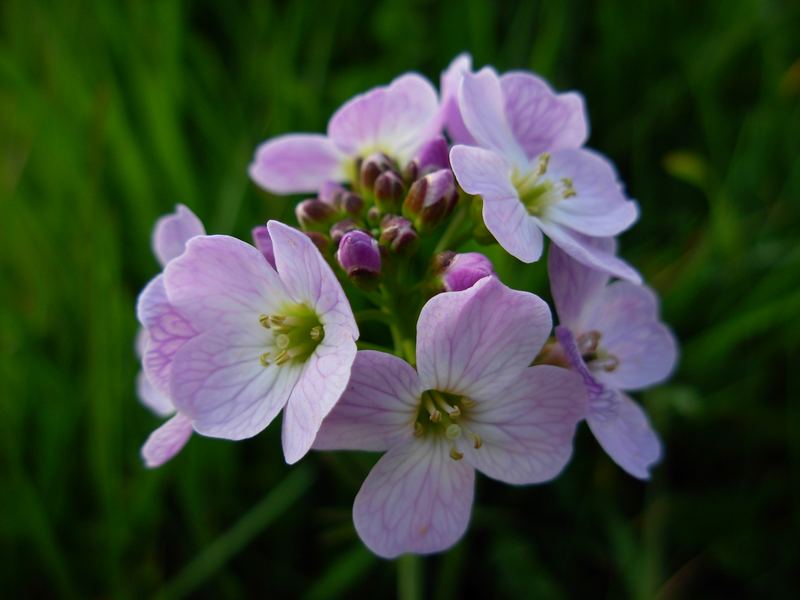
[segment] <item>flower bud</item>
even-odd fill
[[[264,256],[270,265],[274,268],[276,266],[272,241],[267,226],[258,226],[252,229],[252,236],[256,247]]]
[[[360,168],[360,181],[363,189],[369,190],[373,189],[375,182],[380,175],[385,172],[394,169],[393,161],[389,157],[382,153],[374,153],[362,161]]]
[[[345,190],[336,197],[335,205],[339,211],[354,217],[360,217],[364,207],[364,202],[362,198],[356,194]]]
[[[394,215],[385,215],[381,222],[380,244],[395,253],[402,255],[409,255],[416,251],[419,241],[419,237],[411,222],[406,218]]]
[[[335,208],[329,204],[319,199],[308,199],[301,202],[296,206],[295,211],[297,219],[302,229],[306,230],[325,231],[336,214]]]
[[[373,206],[367,211],[366,221],[368,225],[372,227],[377,226],[381,219],[381,211],[377,207]]]
[[[494,275],[493,265],[487,257],[479,253],[473,252],[456,254],[451,252],[443,252],[435,258],[435,269],[440,276],[445,291],[461,291],[472,287],[476,282],[485,277]]]
[[[426,175],[440,169],[450,169],[448,142],[440,135],[425,143],[418,152],[413,162],[417,164],[419,175]]]
[[[405,187],[402,179],[395,171],[387,171],[378,176],[375,182],[373,191],[375,196],[377,206],[384,212],[396,209],[399,205],[405,192]]]
[[[406,197],[403,206],[403,215],[412,220],[419,231],[429,231],[438,225],[451,213],[457,202],[459,196],[452,171],[448,169],[441,169],[418,180],[413,184]]]
[[[367,284],[375,282],[380,274],[381,268],[381,257],[378,242],[367,233],[361,230],[353,230],[342,236],[336,256],[339,263],[350,279],[359,284]]]
[[[333,243],[338,246],[343,236],[349,232],[358,229],[357,224],[351,219],[346,219],[339,221],[332,226],[330,230],[330,236]]]

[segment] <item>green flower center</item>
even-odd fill
[[[463,454],[456,449],[455,442],[463,436],[471,440],[474,448],[478,450],[482,445],[481,438],[466,427],[465,420],[468,415],[469,410],[475,406],[475,401],[469,398],[435,390],[426,390],[421,396],[417,417],[414,423],[414,436],[419,437],[424,437],[428,435],[437,435],[442,436],[450,442],[450,457],[455,460],[463,459]]]
[[[543,153],[539,156],[536,167],[525,174],[515,170],[512,176],[512,182],[519,194],[520,200],[531,215],[541,217],[549,207],[558,202],[577,195],[572,180],[568,178],[561,178],[557,181],[543,178],[547,171],[550,159],[550,153]]]
[[[316,312],[303,303],[284,307],[279,313],[270,315],[264,314],[259,315],[259,324],[273,333],[271,349],[260,355],[259,359],[262,365],[266,367],[272,364],[281,365],[292,362],[297,363],[305,362],[311,355],[324,338],[324,328]]]

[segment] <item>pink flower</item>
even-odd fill
[[[169,361],[164,359],[165,353],[162,349],[162,339],[176,340],[190,334],[181,321],[172,319],[161,311],[145,311],[138,314],[143,327],[137,337],[137,352],[142,359],[143,369],[137,376],[137,391],[141,401],[157,415],[163,417],[174,416],[151,434],[142,449],[142,455],[147,467],[158,467],[180,451],[192,434],[191,424],[184,416],[177,414],[169,393]],[[153,231],[152,242],[153,251],[162,267],[184,252],[186,242],[196,236],[205,235],[205,229],[202,223],[190,209],[179,203],[174,213],[162,217],[157,221]],[[159,275],[147,286],[153,307],[162,306],[166,301],[163,286],[163,278]]]
[[[499,76],[491,69],[485,68],[476,74],[464,73],[459,89],[458,106],[467,129],[479,147],[459,145],[450,150],[451,165],[460,185],[466,192],[483,197],[483,217],[487,228],[505,250],[523,262],[534,262],[540,258],[543,248],[543,234],[578,261],[596,269],[639,283],[641,278],[628,264],[611,254],[603,252],[586,241],[586,236],[605,237],[617,235],[629,227],[639,215],[636,203],[626,198],[612,165],[599,154],[581,147],[586,139],[588,127],[582,98],[576,93],[557,94],[542,80],[529,73],[514,72]]]
[[[264,429],[284,407],[282,440],[286,461],[293,464],[308,451],[321,423],[345,389],[355,355],[358,332],[349,304],[337,279],[310,239],[303,233],[273,220],[267,226],[276,267],[272,267],[259,249],[229,236],[204,236],[191,239],[182,255],[168,263],[162,276],[157,277],[141,294],[138,314],[152,336],[149,351],[158,358],[162,367],[158,372],[180,416],[189,421],[198,434],[236,440],[252,437]],[[154,324],[161,324],[162,333],[157,338],[153,333]]]
[[[356,160],[377,153],[383,153],[397,161],[401,169],[423,144],[438,133],[438,99],[436,91],[427,80],[416,74],[406,74],[394,80],[390,85],[375,88],[350,100],[339,109],[329,121],[327,135],[311,134],[292,134],[280,136],[267,141],[259,147],[249,169],[250,176],[259,186],[273,193],[282,194],[318,191],[326,182],[346,182],[355,177]]]
[[[586,419],[596,438],[612,459],[631,475],[643,479],[649,478],[649,468],[659,460],[661,452],[659,439],[652,429],[644,412],[623,390],[641,389],[665,380],[673,370],[677,359],[677,343],[671,331],[658,319],[658,299],[649,288],[621,281],[608,284],[609,276],[591,269],[576,261],[555,245],[549,252],[548,266],[552,292],[560,322],[555,333],[570,364],[583,378],[589,400]],[[591,243],[603,252],[615,253],[614,239],[594,239]]]
[[[464,74],[472,72],[472,56],[468,53],[460,53],[442,74],[440,83],[441,91],[441,116],[442,124],[453,143],[460,144],[475,145],[475,141],[467,129],[461,116],[458,105],[458,91]]]
[[[551,318],[547,305],[534,294],[511,290],[492,277],[483,278],[468,290],[438,294],[423,307],[417,326],[417,371],[399,358],[381,352],[359,351],[347,389],[323,425],[313,446],[318,450],[342,449],[386,451],[365,480],[355,500],[353,513],[356,529],[367,546],[378,555],[389,558],[406,552],[429,553],[444,550],[457,542],[467,528],[473,499],[475,470],[510,484],[528,484],[548,481],[560,473],[570,458],[575,427],[584,411],[580,378],[562,368],[550,366],[529,366],[550,332]]]

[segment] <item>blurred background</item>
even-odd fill
[[[622,238],[623,253],[662,295],[664,316],[682,342],[681,366],[668,384],[639,395],[664,439],[666,455],[646,485],[616,469],[582,425],[573,462],[553,485],[513,488],[479,477],[476,508],[468,536],[450,552],[423,561],[424,596],[441,599],[475,596],[498,598],[794,598],[800,589],[800,67],[800,3],[775,0],[711,2],[436,2],[404,0],[245,3],[3,0],[0,6],[0,589],[5,597],[57,598],[234,597],[391,597],[396,589],[396,565],[373,557],[358,541],[350,520],[352,500],[374,457],[355,453],[312,454],[292,470],[283,463],[277,426],[242,444],[195,437],[175,460],[155,472],[143,469],[138,448],[158,422],[135,397],[134,308],[137,293],[158,268],[149,246],[153,221],[180,202],[190,205],[211,231],[249,237],[250,228],[272,216],[293,222],[292,200],[267,197],[250,184],[245,171],[257,143],[277,133],[324,130],[328,117],[344,100],[407,70],[417,70],[434,80],[458,52],[470,51],[476,66],[534,69],[561,90],[578,89],[586,98],[593,129],[589,144],[610,156],[642,209],[642,220]],[[507,282],[548,296],[542,264],[524,269],[495,252],[496,267]]]

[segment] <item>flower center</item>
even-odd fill
[[[450,442],[450,456],[454,461],[463,459],[463,454],[457,450],[455,442],[463,436],[470,439],[475,449],[482,447],[482,440],[478,435],[467,428],[465,424],[465,419],[469,410],[475,406],[475,401],[463,396],[459,396],[436,390],[427,390],[421,395],[417,418],[414,424],[414,435],[419,438],[428,435],[438,435],[443,436]]]
[[[599,346],[602,335],[600,332],[594,330],[580,335],[577,339],[577,345],[584,361],[589,369],[593,371],[603,370],[607,372],[613,372],[619,366],[620,362],[616,356],[608,352]]]
[[[259,324],[270,331],[272,335],[270,350],[260,355],[259,359],[262,366],[266,367],[272,364],[281,365],[291,362],[298,363],[305,362],[324,338],[324,328],[317,314],[310,308],[304,304],[288,305],[278,314],[267,315],[262,313],[259,317]]]
[[[531,215],[539,217],[543,215],[548,207],[560,201],[577,195],[572,180],[568,178],[561,178],[557,181],[550,179],[545,179],[550,159],[550,154],[545,152],[539,156],[535,167],[526,173],[521,173],[515,170],[512,176],[512,182],[519,194],[521,201]]]

